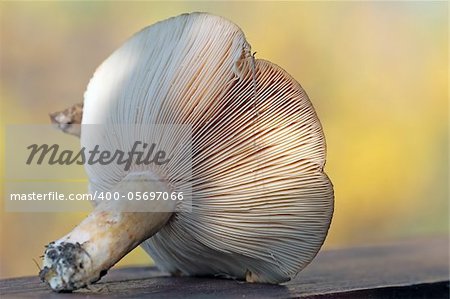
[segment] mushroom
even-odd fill
[[[312,260],[324,242],[332,218],[334,198],[332,184],[324,171],[326,148],[322,127],[308,96],[299,84],[281,68],[268,61],[255,59],[241,29],[226,19],[203,13],[191,13],[164,20],[142,30],[128,40],[97,69],[85,92],[81,136],[81,146],[95,143],[129,147],[134,137],[157,135],[170,151],[180,145],[178,129],[162,129],[158,133],[141,130],[148,124],[187,124],[191,126],[191,167],[189,181],[192,187],[191,202],[155,201],[145,203],[148,209],[143,212],[123,211],[124,201],[98,203],[93,212],[70,233],[47,246],[40,276],[54,291],[69,291],[84,287],[100,279],[117,261],[140,244],[151,256],[159,268],[174,275],[219,276],[261,283],[280,283],[290,280]],[[99,191],[173,191],[179,186],[179,172],[167,166],[133,167],[128,171],[112,166],[85,165],[92,193]],[[134,124],[127,129],[106,129],[100,134],[89,134],[92,123],[109,128],[123,124]]]

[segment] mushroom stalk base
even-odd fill
[[[120,201],[116,202],[101,202],[89,216],[85,219],[71,232],[62,238],[47,245],[44,256],[43,267],[39,274],[40,278],[45,282],[55,291],[71,291],[84,287],[97,281],[119,260],[134,248],[157,232],[168,220],[173,212],[124,212],[122,208],[124,203]],[[143,180],[141,176],[148,176],[142,173],[129,175],[114,189],[121,191],[152,190],[164,190],[162,184],[157,186],[149,186],[147,181]],[[155,211],[168,211],[175,203],[168,201],[163,202],[142,202],[134,204],[155,204]],[[168,205],[163,207],[160,205]]]

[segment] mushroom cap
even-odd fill
[[[118,124],[191,124],[191,167],[189,181],[192,187],[191,211],[177,211],[168,223],[156,234],[142,244],[160,268],[169,272],[190,275],[216,275],[258,282],[278,283],[291,279],[314,258],[324,241],[332,218],[334,197],[332,184],[324,171],[326,148],[322,127],[311,103],[302,87],[280,67],[268,61],[253,58],[243,32],[236,25],[220,17],[202,13],[179,15],[141,30],[117,50],[97,69],[85,93],[83,124],[113,125]],[[126,171],[114,166],[102,167],[87,165],[91,190],[108,190],[127,175]],[[156,133],[131,129],[125,132],[114,132],[121,138],[112,138],[106,134],[96,142],[114,144],[134,141],[136,136],[154,138]],[[148,170],[160,174],[176,189],[179,174],[163,165],[159,167],[149,166]],[[180,134],[175,130],[163,130],[158,135],[166,146],[175,148]],[[82,132],[81,144],[88,143]]]

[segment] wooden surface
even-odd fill
[[[293,280],[282,285],[251,284],[238,281],[210,278],[168,277],[154,268],[146,267],[124,268],[110,271],[100,282],[91,287],[91,290],[83,289],[70,294],[62,294],[54,293],[36,277],[11,278],[0,281],[0,298],[33,297],[39,298],[100,297],[123,297],[182,298],[313,298],[449,298],[449,245],[447,237],[405,241],[392,245],[365,247],[324,251],[320,252],[314,261]]]

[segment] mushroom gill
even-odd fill
[[[282,69],[271,62],[254,58],[243,33],[236,25],[222,18],[202,13],[193,13],[178,16],[155,24],[140,31],[117,50],[97,69],[85,92],[81,137],[81,145],[95,143],[130,148],[136,137],[160,140],[168,151],[176,155],[181,143],[177,129],[144,130],[146,125],[190,124],[191,128],[191,166],[189,177],[192,193],[191,201],[178,203],[175,211],[171,203],[150,203],[150,212],[122,212],[112,203],[97,205],[91,215],[69,234],[48,246],[44,258],[44,267],[40,276],[55,290],[73,290],[95,282],[122,257],[139,244],[151,255],[158,267],[173,274],[222,276],[254,282],[280,283],[291,279],[312,260],[324,242],[333,214],[333,186],[324,171],[326,148],[322,127],[311,103],[302,87]],[[155,191],[176,190],[180,181],[180,166],[134,166],[128,172],[115,165],[86,165],[91,192],[110,190],[132,191],[139,190]],[[91,124],[98,124],[108,128],[124,124],[134,124],[127,129],[107,130],[93,138],[88,131]],[[149,183],[141,178],[155,178],[161,183]],[[82,262],[83,270],[72,260]],[[189,204],[189,208],[178,207]]]

